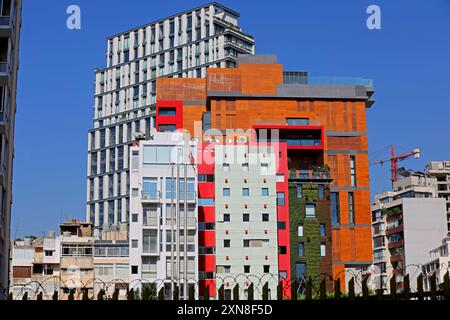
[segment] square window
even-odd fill
[[[134,223],[138,222],[138,214],[132,214],[132,222],[136,222]]]
[[[225,197],[229,197],[230,195],[230,189],[228,188],[223,188],[223,196]]]
[[[263,272],[267,274],[268,273],[270,273],[270,265],[264,265],[263,268]]]
[[[226,222],[230,222],[230,215],[229,213],[225,213],[224,215],[223,213],[223,221]]]
[[[279,271],[279,278],[282,279],[286,279],[287,277],[287,271]]]
[[[231,242],[231,240],[227,239],[225,240],[224,241],[224,247],[226,248],[230,248]]]
[[[245,239],[244,241],[243,239],[243,247],[246,248],[250,247],[250,240]]]
[[[131,266],[131,273],[134,274],[138,274],[138,266]]]
[[[285,178],[284,174],[277,174],[276,177],[276,181],[279,182],[285,182]]]
[[[228,172],[229,170],[230,172],[230,165],[229,164],[225,164],[224,162],[223,166],[223,170]]]
[[[249,195],[249,188],[243,188],[242,190],[242,194],[243,196],[248,197]]]
[[[314,204],[306,204],[305,206],[306,212],[305,214],[307,218],[316,218],[316,209]]]
[[[261,166],[261,173],[268,173],[268,171],[269,165],[266,163],[262,163]]]
[[[138,240],[132,240],[132,248],[138,248]]]
[[[269,214],[267,213],[263,213],[262,216],[262,221],[264,222],[268,222],[269,220]]]
[[[282,221],[279,221],[278,224],[278,230],[285,230],[286,228],[286,222]]]
[[[249,164],[247,163],[243,163],[242,166],[242,171],[249,171]]]
[[[132,197],[138,197],[139,195],[139,189],[135,188],[133,188],[132,191]]]
[[[287,247],[285,246],[280,246],[279,249],[279,254],[287,254]]]
[[[243,222],[249,222],[250,220],[250,215],[248,213],[244,213],[243,216]]]
[[[224,273],[229,273],[227,274],[231,273],[231,266],[224,266]]]
[[[262,188],[261,191],[261,195],[264,196],[269,196],[269,189],[267,188]]]
[[[244,273],[250,273],[250,266],[249,265],[245,265],[244,268]]]

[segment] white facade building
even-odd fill
[[[131,147],[130,195],[130,289],[139,289],[143,283],[154,283],[158,292],[163,286],[166,298],[171,298],[176,284],[180,289],[180,297],[184,297],[185,279],[189,283],[186,290],[193,286],[198,297],[198,247],[197,220],[198,216],[197,199],[197,168],[195,160],[197,153],[197,141],[186,141],[183,133],[174,133],[155,133],[152,140],[140,141],[138,146]]]
[[[148,136],[151,128],[154,127],[154,118],[156,98],[156,78],[161,77],[205,77],[207,68],[235,67],[238,53],[254,54],[254,39],[243,32],[238,25],[239,14],[217,3],[204,5],[113,36],[108,39],[106,68],[95,71],[95,91],[94,128],[89,132],[87,186],[87,220],[92,222],[96,229],[113,224],[126,223],[129,215],[129,150],[137,132],[143,133]]]
[[[276,169],[276,155],[273,148],[244,144],[236,145],[215,145],[215,197],[216,219],[216,287],[224,286],[225,299],[231,299],[233,289],[237,283],[240,289],[240,298],[246,300],[248,296],[248,287],[250,283],[254,283],[254,299],[262,299],[262,286],[269,281],[270,296],[275,298],[278,281],[277,201],[276,184],[277,180]]]
[[[22,0],[0,0],[0,179],[1,183],[0,196],[0,299],[5,299],[7,295],[8,291],[9,259],[10,245],[10,233],[12,194],[13,160],[14,156],[14,137],[16,106],[17,75],[19,64],[19,49],[21,22]]]
[[[438,247],[430,251],[429,261],[423,264],[422,268],[422,272],[424,276],[424,288],[426,291],[430,290],[430,286],[433,273],[436,275],[436,285],[437,287],[444,282],[444,277],[446,273],[450,270],[450,261],[449,252],[450,238],[447,237],[442,240],[442,244]]]

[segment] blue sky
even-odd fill
[[[416,1],[346,0],[286,1],[248,1],[223,0],[223,4],[241,13],[240,24],[245,31],[255,36],[257,53],[277,54],[279,62],[285,65],[285,70],[302,70],[318,76],[360,76],[374,79],[376,89],[376,104],[367,111],[370,154],[376,153],[391,144],[403,147],[403,151],[418,147],[422,148],[422,160],[407,160],[404,164],[413,169],[421,169],[429,160],[450,160],[450,0]],[[93,86],[93,69],[105,66],[106,38],[111,35],[202,4],[208,1],[166,0],[130,0],[125,3],[120,0],[41,0],[24,0],[16,126],[14,176],[14,199],[11,236],[40,235],[47,230],[56,230],[59,223],[68,218],[85,218],[87,131],[92,126]],[[389,189],[389,166],[371,168],[371,186],[373,194]],[[66,27],[66,8],[71,4],[80,5],[82,12],[82,31],[69,31]],[[380,5],[382,15],[382,30],[369,31],[366,26],[366,8],[372,4]],[[377,159],[390,157],[386,149]]]

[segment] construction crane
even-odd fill
[[[382,160],[371,163],[371,165],[382,165],[388,162],[392,163],[391,164],[391,180],[393,185],[398,179],[398,175],[397,171],[398,167],[398,162],[403,161],[411,157],[413,157],[416,159],[420,158],[420,149],[417,148],[412,151],[408,153],[396,155],[395,148],[394,144],[391,147],[391,155],[390,159]]]

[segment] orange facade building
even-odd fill
[[[207,79],[185,79],[161,78],[157,80],[157,102],[165,104],[175,102],[182,107],[175,124],[178,129],[187,129],[191,135],[203,140],[206,136],[228,140],[237,140],[245,136],[252,140],[266,141],[275,138],[265,133],[276,129],[279,140],[288,142],[288,167],[292,181],[298,183],[298,172],[306,172],[320,167],[328,169],[331,176],[326,190],[337,195],[330,212],[332,221],[330,239],[333,248],[330,260],[334,277],[344,279],[344,272],[349,269],[366,267],[371,264],[372,254],[368,147],[366,111],[372,104],[373,85],[370,80],[359,78],[314,78],[303,72],[285,72],[274,56],[244,55],[239,57],[239,66],[235,69],[208,69]],[[227,129],[253,130],[246,133],[226,133]]]

